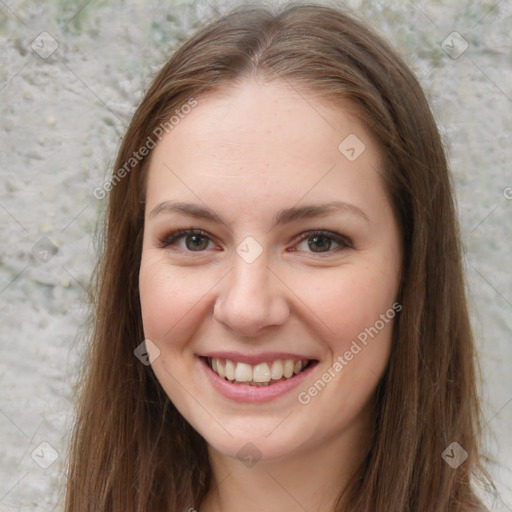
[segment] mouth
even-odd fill
[[[318,363],[318,360],[304,359],[279,359],[252,364],[234,361],[229,359],[209,357],[201,357],[211,371],[225,381],[236,384],[254,387],[270,387],[280,382],[292,380],[300,374]]]

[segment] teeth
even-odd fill
[[[283,370],[283,374],[285,378],[290,378],[293,374],[294,369],[295,365],[293,360],[286,360],[284,366]]]
[[[224,378],[226,374],[225,371],[225,367],[219,359],[213,359],[212,362],[212,368],[220,377]],[[217,362],[216,363],[216,369],[213,365],[213,361]]]
[[[252,380],[259,383],[270,382],[271,378],[271,373],[269,367],[267,363],[262,363],[255,366],[252,370]]]
[[[273,362],[271,370],[271,378],[274,380],[278,380],[282,378],[283,376],[283,366],[281,360],[277,360]]]
[[[236,366],[235,375],[235,380],[239,382],[249,382],[253,380],[252,369],[250,365],[245,363],[238,362]]]
[[[216,358],[212,358],[208,360],[213,371],[223,378],[241,383],[246,383],[255,386],[265,386],[270,384],[274,381],[291,378],[295,374],[300,373],[308,364],[309,360],[276,360],[272,362],[264,362],[253,366],[249,364],[240,362],[236,363],[230,360],[225,360]]]
[[[226,360],[225,369],[225,376],[228,380],[232,381],[235,380],[235,365],[232,361],[228,360]]]

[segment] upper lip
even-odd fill
[[[200,355],[200,357],[222,359],[227,359],[235,362],[239,362],[254,365],[265,362],[270,362],[276,360],[316,360],[315,358],[307,355],[285,352],[267,352],[256,354],[250,354],[231,351],[211,351]]]

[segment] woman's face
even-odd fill
[[[198,98],[196,106],[158,143],[152,154],[147,184],[144,238],[139,282],[144,331],[153,369],[161,385],[179,411],[216,451],[229,456],[269,460],[333,446],[369,427],[372,396],[389,358],[393,318],[401,306],[396,303],[401,261],[399,231],[379,174],[382,170],[380,153],[366,128],[345,108],[335,107],[299,93],[283,81],[265,85],[250,81]],[[194,232],[173,235],[182,230]]]

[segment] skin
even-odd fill
[[[310,511],[332,511],[335,500],[364,454],[373,431],[375,389],[389,359],[393,319],[384,326],[322,390],[306,406],[298,401],[297,393],[308,390],[348,350],[358,334],[376,323],[397,299],[401,261],[400,233],[382,182],[381,152],[349,104],[332,106],[279,81],[268,84],[248,80],[198,98],[198,104],[153,150],[148,174],[143,245],[139,286],[145,336],[161,351],[151,365],[159,381],[184,418],[207,440],[214,482],[199,511],[297,511],[301,506]],[[208,381],[196,355],[214,350],[230,350],[250,354],[278,351],[308,355],[319,362],[299,388],[265,403],[238,403],[219,394]],[[303,218],[273,227],[273,219],[280,209],[342,200],[359,208],[363,215],[344,210]],[[223,222],[167,211],[151,215],[155,207],[164,201],[184,201],[210,207]],[[184,236],[165,248],[158,243],[176,229],[200,229],[207,233],[198,252]],[[307,245],[315,237],[306,233],[317,228],[340,234],[351,242],[346,246],[320,239],[320,253]],[[349,134],[356,134],[366,149],[352,162],[337,148]],[[242,259],[235,248],[250,235],[264,250],[251,264]],[[257,448],[258,463],[248,468],[236,455],[249,442]]]

